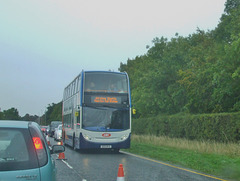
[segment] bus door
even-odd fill
[[[79,139],[80,131],[80,109],[76,108],[78,109],[74,109],[74,124],[75,138],[75,144],[76,148],[80,149],[79,148],[79,144],[80,140],[79,141],[80,137]]]

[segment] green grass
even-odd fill
[[[125,151],[139,155],[163,161],[199,171],[204,173],[213,175],[221,177],[228,179],[232,179],[240,181],[240,144],[224,144],[222,143],[208,142],[190,141],[182,139],[173,139],[165,137],[145,136],[141,136],[133,135],[132,137],[131,148]]]

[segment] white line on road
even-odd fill
[[[74,173],[75,171],[77,175],[81,177],[81,175],[75,170],[74,169],[73,168],[69,163],[62,159],[62,161],[65,165],[71,169],[73,169],[74,170]],[[82,181],[88,181],[86,179],[82,179]]]
[[[70,164],[69,166],[69,163],[68,163],[64,160],[61,161],[66,164],[70,169],[74,169],[73,168]]]

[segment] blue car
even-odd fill
[[[23,181],[27,180],[42,181],[56,181],[56,171],[54,159],[51,156],[51,154],[56,153],[60,153],[65,151],[65,147],[61,145],[53,145],[51,151],[48,146],[45,138],[38,124],[34,122],[20,121],[16,121],[0,120],[0,181]]]

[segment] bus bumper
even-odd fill
[[[93,142],[86,140],[83,136],[81,132],[80,135],[80,143],[79,148],[82,149],[125,149],[130,148],[131,133],[130,133],[128,138],[125,140],[120,142],[106,143],[97,142]]]

